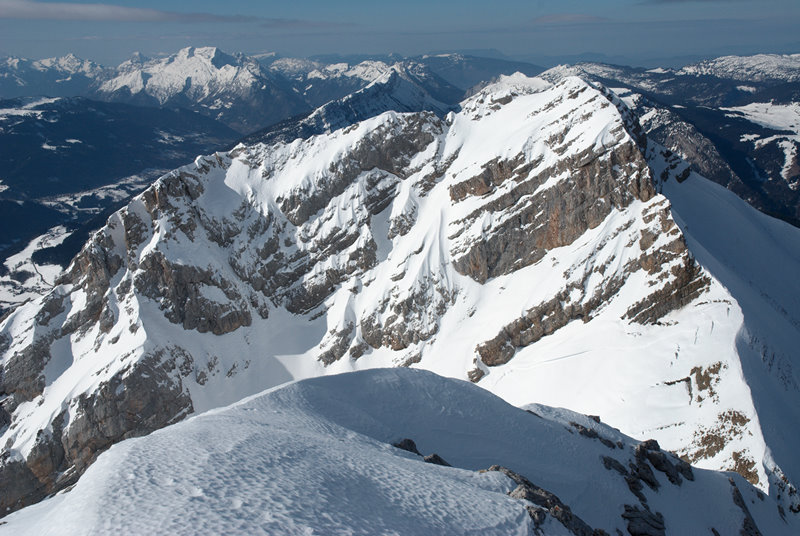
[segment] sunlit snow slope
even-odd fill
[[[214,410],[141,438],[125,441],[101,455],[73,489],[5,518],[0,534],[240,534],[476,534],[489,535],[696,534],[795,534],[799,527],[796,518],[781,519],[774,499],[763,495],[741,477],[690,468],[651,442],[641,444],[585,416],[536,405],[534,414],[513,407],[470,383],[442,378],[425,371],[387,369],[311,379],[266,392],[225,409]],[[391,446],[410,438],[421,455]],[[451,467],[426,463],[422,456],[435,453]]]
[[[472,381],[516,405],[539,402],[595,414],[635,438],[652,438],[702,467],[735,470],[791,508],[797,508],[797,460],[790,455],[800,436],[791,418],[781,429],[776,404],[800,407],[795,360],[800,331],[799,291],[791,276],[800,272],[800,240],[797,229],[779,225],[693,174],[684,183],[686,165],[647,143],[630,111],[613,93],[573,77],[556,83],[514,75],[485,88],[443,119],[432,113],[386,113],[332,133],[284,144],[244,146],[204,158],[166,175],[112,218],[87,244],[53,293],[18,309],[0,325],[4,422],[1,507],[17,509],[73,482],[103,449],[124,438],[145,434],[195,413],[224,405],[289,380],[376,367],[413,366]],[[740,249],[726,250],[716,234],[741,238]]]

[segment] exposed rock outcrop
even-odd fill
[[[602,536],[608,534],[604,531],[592,528],[579,517],[573,514],[569,506],[565,504],[554,494],[537,486],[523,476],[502,466],[494,465],[487,470],[492,471],[497,471],[501,472],[517,483],[517,487],[509,493],[509,497],[525,500],[544,510],[551,516],[557,520],[572,534],[576,536]],[[538,514],[538,508],[529,508],[529,513],[535,522],[544,520]]]

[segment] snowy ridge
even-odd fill
[[[80,73],[90,78],[98,79],[103,75],[105,71],[102,67],[91,61],[81,59],[70,53],[66,56],[49,58],[33,61],[31,64],[32,68],[42,71],[54,70],[64,74],[67,77]]]
[[[354,65],[350,65],[346,63],[339,63],[320,66],[311,71],[306,74],[307,79],[353,78],[356,78],[366,82],[371,82],[386,73],[391,67],[382,61],[365,61]]]
[[[483,89],[443,119],[430,112],[405,114],[389,112],[328,134],[271,145],[240,146],[169,173],[109,220],[84,248],[53,293],[18,309],[0,325],[3,403],[9,424],[0,440],[8,448],[3,471],[25,483],[25,470],[40,480],[2,505],[17,508],[69,484],[109,445],[293,379],[385,366],[413,366],[473,381],[518,406],[538,402],[595,414],[633,437],[651,437],[702,467],[736,470],[791,508],[797,470],[788,452],[798,438],[791,428],[774,436],[762,407],[775,401],[772,386],[797,407],[797,378],[792,359],[800,315],[795,288],[779,286],[800,264],[800,240],[795,229],[782,230],[790,239],[772,243],[759,234],[771,227],[733,195],[718,194],[743,217],[730,219],[727,234],[742,224],[775,260],[779,246],[790,249],[789,261],[767,263],[770,285],[738,296],[713,266],[702,270],[687,248],[667,197],[686,203],[705,179],[683,175],[687,165],[645,145],[630,112],[616,96],[574,77],[555,83],[513,75]],[[679,223],[703,229],[702,210],[684,203]],[[689,243],[698,259],[714,245],[698,230]],[[768,330],[774,315],[788,329],[781,335]],[[765,325],[750,322],[758,310],[765,314]],[[750,333],[749,351],[739,343]],[[766,353],[755,361],[752,348]]]
[[[800,81],[800,54],[781,55],[773,54],[759,54],[751,56],[726,56],[710,60],[706,60],[680,69],[677,74],[700,75],[710,75],[737,80],[762,82],[767,81],[778,81],[793,82]]]
[[[277,72],[289,78],[303,78],[307,73],[324,67],[325,63],[302,58],[277,58],[269,64],[269,69],[274,72]]]
[[[298,93],[314,108],[347,98],[352,94],[363,90],[373,84],[385,85],[394,72],[431,95],[431,100],[444,102],[450,107],[463,97],[463,91],[434,74],[428,67],[413,60],[397,62],[392,64],[374,60],[368,60],[353,64],[341,62],[328,64],[315,61],[284,58],[270,64],[270,71],[279,73],[292,80]],[[419,111],[430,108],[415,106],[402,110],[396,107],[385,109],[396,109],[400,111]],[[441,102],[436,103],[441,106]]]
[[[402,64],[396,64],[381,71],[373,72],[378,75],[362,90],[346,97],[340,101],[331,103],[316,110],[307,120],[311,123],[320,123],[325,131],[330,132],[347,126],[359,120],[377,115],[385,110],[393,110],[399,112],[409,112],[431,110],[442,117],[453,108],[433,98],[419,83],[413,72]],[[358,119],[354,121],[348,112],[336,109],[357,110]]]
[[[54,57],[37,60],[13,57],[5,57],[0,64],[0,69],[9,70],[1,74],[8,77],[8,71],[16,71],[18,76],[26,76],[28,69],[49,74],[56,73],[61,76],[61,82],[69,81],[70,77],[79,74],[98,81],[106,74],[107,70],[101,66],[89,60],[80,59],[71,53],[61,57]],[[20,83],[25,84],[24,80],[20,79]]]
[[[796,84],[788,74],[767,78],[754,74],[743,82],[733,69],[727,74],[721,71],[714,76],[666,69],[653,70],[585,63],[574,66],[560,66],[541,74],[547,80],[556,81],[565,76],[578,75],[634,96],[632,104],[642,119],[642,124],[649,137],[685,158],[695,171],[734,192],[759,210],[797,225],[800,220],[800,191],[797,184],[800,178],[794,109],[798,96]],[[749,67],[769,69],[771,62],[757,58],[742,58]]]
[[[475,386],[420,371],[398,369],[369,371],[303,381],[257,395],[233,406],[201,415],[143,438],[126,441],[100,456],[74,489],[6,518],[0,534],[174,533],[187,535],[197,531],[278,534],[377,534],[592,534],[635,533],[642,521],[669,534],[737,534],[749,527],[774,536],[797,531],[797,519],[780,520],[775,503],[739,477],[689,468],[651,443],[640,444],[607,426],[570,411],[538,406],[530,413],[511,406]],[[421,453],[436,453],[451,467],[426,463],[420,455],[391,446],[410,438]],[[636,469],[647,484],[637,493],[623,478]]]
[[[580,63],[573,65],[560,65],[543,72],[539,76],[552,82],[567,76],[578,76],[588,80],[611,81],[621,82],[645,91],[664,91],[671,94],[671,87],[662,83],[674,79],[675,71],[670,69],[649,70],[597,63]]]
[[[291,142],[297,139],[306,139],[312,136],[329,133],[388,111],[407,112],[431,111],[441,117],[458,107],[441,102],[434,97],[426,86],[424,78],[427,74],[412,71],[406,65],[398,63],[390,67],[376,79],[362,88],[341,98],[326,103],[307,116],[299,120],[288,120],[251,135],[245,138],[246,144],[261,143]]]

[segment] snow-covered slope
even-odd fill
[[[187,47],[168,57],[157,59],[148,59],[137,55],[119,66],[115,76],[102,83],[98,89],[98,96],[108,100],[124,100],[136,103],[164,105],[177,105],[191,108],[219,120],[244,133],[250,132],[307,109],[307,105],[291,89],[284,81],[275,77],[255,60],[242,55],[231,56],[214,47]]]
[[[61,244],[70,234],[64,226],[56,226],[48,232],[34,239],[21,251],[4,259],[4,273],[0,277],[0,311],[8,311],[20,303],[42,296],[54,287],[55,280],[60,276],[63,268],[53,263],[37,263],[32,258],[35,251]]]
[[[776,179],[782,179],[786,182],[789,189],[797,191],[800,187],[800,102],[792,102],[788,104],[778,104],[770,102],[752,103],[744,106],[729,108],[723,108],[723,111],[730,112],[732,117],[742,117],[755,124],[769,130],[771,135],[762,136],[756,135],[743,135],[740,141],[753,143],[756,151],[775,145],[779,147],[784,157],[783,162],[779,162],[779,171],[774,174]]]
[[[621,534],[795,534],[800,528],[796,517],[782,518],[775,503],[739,476],[693,469],[652,442],[639,443],[582,415],[539,405],[524,412],[468,383],[445,379],[423,371],[396,369],[354,373],[299,382],[264,393],[230,407],[207,413],[142,438],[127,440],[104,453],[73,489],[5,518],[0,534],[175,534],[218,533],[257,534],[520,534],[564,535]],[[404,446],[430,457],[392,446],[405,440]]]
[[[789,507],[797,506],[795,462],[788,453],[800,439],[791,425],[775,433],[769,412],[776,400],[799,406],[794,354],[799,331],[798,291],[787,274],[800,272],[800,237],[793,227],[780,228],[724,192],[708,197],[702,177],[688,176],[686,164],[647,144],[631,112],[613,93],[568,76],[555,84],[519,76],[503,78],[465,101],[443,119],[432,113],[386,113],[328,134],[271,145],[243,146],[207,157],[167,175],[118,213],[90,240],[52,294],[16,310],[0,327],[5,458],[2,466],[3,508],[17,508],[72,483],[103,449],[124,438],[148,433],[193,413],[218,407],[288,380],[393,365],[411,366],[473,381],[517,405],[540,402],[594,414],[636,438],[652,437],[702,467],[735,469]],[[703,269],[687,247],[662,189],[677,200],[717,202],[728,236],[762,244],[763,266],[743,255],[746,267],[720,259],[742,282],[762,273],[742,298],[710,261]],[[699,259],[715,249],[714,236],[703,232],[702,212],[692,204],[679,215]]]

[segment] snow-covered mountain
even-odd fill
[[[461,100],[465,91],[476,84],[518,71],[531,75],[540,72],[541,68],[525,63],[452,54],[429,55],[409,58],[391,55],[377,59],[354,60],[350,58],[313,59],[277,57],[273,54],[249,56],[241,54],[230,55],[214,47],[187,47],[167,57],[149,59],[137,53],[116,68],[105,68],[73,56],[32,61],[16,58],[6,58],[0,61],[0,97],[79,96],[151,106],[184,107],[199,111],[223,122],[243,133],[248,133],[311,110],[360,90],[398,66],[408,72],[414,72],[418,82],[437,99],[451,105]]]
[[[791,535],[800,530],[797,516],[779,514],[779,503],[734,474],[724,474],[693,468],[652,441],[640,443],[584,415],[538,405],[521,410],[470,384],[416,370],[384,369],[306,380],[266,392],[225,409],[208,412],[142,438],[127,440],[103,453],[72,490],[4,518],[0,533],[13,535],[126,533],[349,534],[523,534],[591,536],[609,534],[702,534]]]
[[[163,106],[178,106],[193,109],[225,123],[245,134],[305,110],[307,106],[286,81],[274,76],[256,61],[241,54],[229,55],[214,47],[187,47],[165,58],[149,59],[137,55],[119,66],[115,76],[102,83],[96,92],[102,99]]]
[[[102,226],[107,216],[169,169],[191,160],[197,155],[230,145],[239,135],[217,122],[182,109],[133,106],[120,103],[105,103],[79,98],[65,99],[28,98],[0,100],[0,155],[6,163],[0,184],[0,201],[5,207],[0,221],[0,313],[50,288],[57,264],[65,266],[88,238],[88,233]],[[431,110],[443,117],[453,107],[454,94],[460,92],[416,63],[404,62],[371,71],[377,78],[363,90],[327,104],[304,118],[286,121],[247,138],[251,140],[288,140],[331,131],[390,110],[405,112]],[[447,99],[449,104],[442,103],[431,94]],[[56,246],[53,237],[60,237]]]
[[[735,192],[753,206],[766,213],[800,226],[800,168],[796,110],[800,104],[800,83],[788,72],[782,73],[773,69],[774,77],[749,76],[747,68],[759,65],[759,56],[741,58],[723,58],[732,69],[728,72],[707,73],[687,68],[678,71],[666,69],[644,69],[598,64],[583,64],[557,67],[542,74],[545,79],[555,81],[565,76],[582,76],[629,95],[628,102],[643,120],[642,124],[650,138],[665,146],[691,163],[694,170]],[[742,69],[737,76],[732,66],[739,64],[734,59],[741,60]],[[763,68],[771,67],[768,61]]]
[[[188,47],[169,57],[151,60],[137,56],[119,66],[117,75],[99,86],[98,94],[104,99],[130,101],[142,104],[176,105],[198,110],[236,128],[243,133],[249,133],[341,98],[364,88],[374,81],[386,77],[390,72],[402,71],[437,99],[452,104],[459,102],[463,92],[428,70],[420,63],[407,61],[394,65],[378,61],[366,61],[352,65],[346,63],[326,64],[314,61],[285,58],[275,60],[268,66],[241,54],[232,57],[213,47],[196,48]]]
[[[328,102],[342,98],[363,88],[389,71],[392,64],[381,61],[367,60],[354,64],[350,64],[342,62],[329,64],[314,60],[291,58],[279,58],[269,65],[270,71],[279,73],[292,81],[308,104],[315,108]]]
[[[539,402],[595,414],[632,437],[652,437],[700,467],[735,470],[779,501],[787,517],[798,509],[796,444],[800,391],[794,356],[800,333],[800,298],[793,281],[800,268],[799,230],[755,211],[731,193],[688,171],[688,164],[646,139],[630,109],[611,91],[570,76],[554,83],[519,75],[489,85],[442,118],[431,112],[385,113],[331,133],[271,145],[255,144],[202,158],[167,175],[117,213],[88,242],[51,294],[16,309],[0,326],[3,455],[0,506],[13,510],[69,485],[110,445],[290,380],[374,367],[412,366],[475,382],[516,405]]]
[[[393,66],[414,72],[418,82],[442,102],[453,104],[461,100],[465,92],[477,84],[491,81],[502,75],[509,75],[519,72],[528,75],[539,74],[543,69],[535,65],[492,58],[485,58],[455,54],[436,54],[408,58],[390,57],[353,62],[328,58],[328,61],[291,58],[278,58],[269,65],[269,69],[291,79],[310,105],[316,107],[358,91],[368,84],[385,75]]]
[[[78,58],[72,53],[62,57],[56,57],[38,60],[31,60],[15,57],[0,58],[0,97],[7,98],[40,96],[61,97],[81,96],[89,94],[93,87],[112,74],[109,70],[91,61]]]
[[[428,72],[416,64],[398,63],[390,67],[365,87],[342,98],[328,102],[305,117],[290,119],[244,137],[241,141],[246,144],[260,143],[291,142],[297,139],[306,139],[312,136],[331,132],[390,111],[405,113],[412,112],[430,111],[443,118],[448,112],[455,110],[459,107],[451,102],[452,95],[447,92],[443,95],[445,102],[440,101],[434,95],[442,94],[435,78],[432,82]]]

